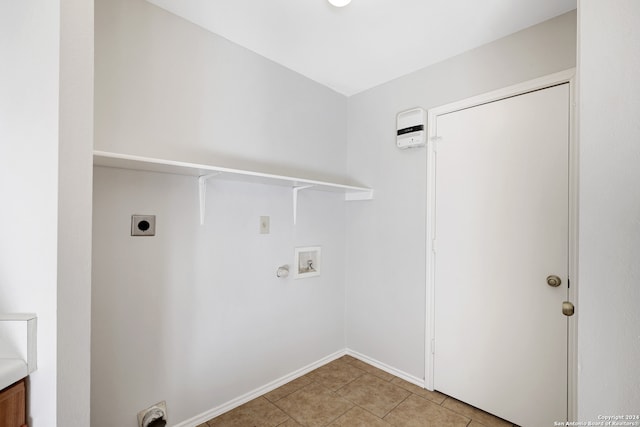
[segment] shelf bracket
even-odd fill
[[[204,224],[206,208],[206,196],[207,180],[221,174],[221,172],[217,172],[212,174],[204,175],[198,177],[199,193],[200,220],[200,225]]]
[[[305,185],[307,186],[303,186],[293,187],[293,222],[295,226],[297,220],[298,191],[306,189],[313,187],[313,185]]]

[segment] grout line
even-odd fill
[[[338,419],[344,415],[356,406],[358,405],[352,404],[355,406],[353,406],[342,413],[333,419],[332,419],[325,424],[325,426],[326,426],[330,424]],[[354,403],[350,401],[350,400],[348,401],[352,403]],[[348,399],[344,399],[347,400],[349,400]]]
[[[464,405],[481,412],[491,417],[497,418],[497,419],[505,422],[511,424],[512,427],[516,426],[509,421],[476,407],[466,403],[458,400],[450,396],[446,395],[446,397],[440,405],[445,409],[464,417],[470,419],[470,422],[475,420],[470,416],[457,411],[451,408],[445,407],[444,404],[449,399],[457,401]],[[479,424],[483,424],[479,421],[478,422]]]
[[[380,417],[372,412],[361,406],[356,404],[356,406],[357,406],[361,409],[375,417],[379,419],[384,421],[382,417]],[[386,417],[386,414],[385,415]]]
[[[285,424],[289,421],[291,420],[297,423],[297,421],[287,414],[288,418],[288,419],[281,423],[276,426],[277,427],[281,426]]]
[[[401,404],[414,394],[415,393],[409,392],[409,395],[408,395],[397,404],[382,417],[380,418],[383,419],[388,415],[394,410]]]

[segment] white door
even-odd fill
[[[562,314],[562,302],[567,299],[568,256],[569,83],[552,87],[443,115],[437,117],[435,236],[435,325],[434,388],[444,393],[525,427],[548,426],[567,417],[567,317]],[[549,287],[547,279],[552,274],[562,279],[560,287]]]

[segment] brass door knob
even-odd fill
[[[565,316],[569,316],[568,317],[573,315],[575,311],[575,307],[574,306],[571,302],[565,301],[564,301],[562,305],[562,311]]]
[[[551,275],[547,277],[547,284],[552,287],[556,287],[560,286],[562,282],[560,278],[561,277],[559,277],[555,275]]]

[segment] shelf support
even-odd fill
[[[207,180],[221,174],[221,172],[211,174],[203,175],[198,177],[199,193],[200,220],[200,224],[204,225],[205,216],[206,208],[206,196]]]
[[[297,220],[297,211],[298,193],[299,191],[313,187],[313,185],[308,185],[304,186],[301,186],[293,187],[293,221],[294,225],[296,224]]]

